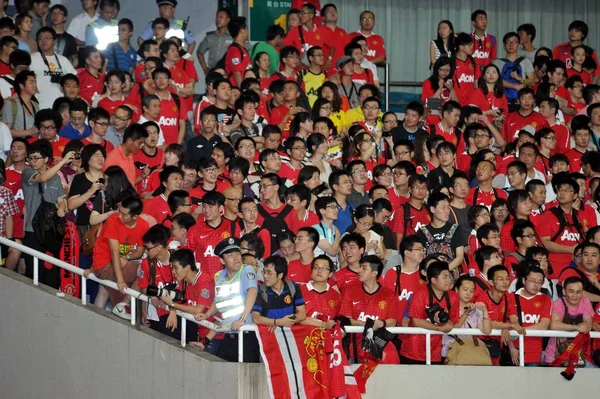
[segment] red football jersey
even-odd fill
[[[340,293],[328,285],[326,290],[322,292],[319,292],[315,290],[310,280],[307,284],[301,284],[300,287],[305,303],[307,317],[329,320],[333,319],[338,316],[342,298]]]
[[[574,148],[566,152],[565,154],[569,160],[569,169],[570,173],[581,172],[582,168],[582,156],[585,154],[581,152]]]
[[[499,198],[508,199],[507,195],[505,191],[500,189],[494,189],[489,192],[485,192],[481,191],[478,187],[470,188],[467,198],[465,200],[466,203],[470,205],[484,205],[490,208],[495,200]]]
[[[157,260],[155,267],[154,285],[161,289],[165,284],[172,282],[173,280],[172,270],[170,264],[163,264]],[[148,258],[144,258],[141,263],[140,269],[141,271],[141,275],[138,279],[138,284],[140,288],[147,288],[149,285],[151,279],[150,274],[149,262]],[[169,314],[169,312],[165,310],[160,308],[156,308],[159,317]]]
[[[120,106],[125,104],[125,98],[123,97],[124,98],[118,100],[114,100],[107,96],[103,98],[98,102],[98,107],[105,109],[110,115],[113,115],[116,109]]]
[[[237,86],[238,85],[233,75],[233,72],[240,72],[242,75],[242,79],[245,71],[252,68],[252,60],[247,50],[242,46],[233,44],[228,47],[225,60],[225,69],[226,73],[230,76],[229,78],[232,85]]]
[[[288,138],[290,134],[290,129],[291,123],[294,117],[293,115],[290,115],[286,122],[285,119],[288,114],[289,110],[289,106],[283,104],[271,110],[271,124],[278,125],[285,121],[284,129],[283,127],[282,132],[282,139],[284,140]]]
[[[311,227],[315,225],[320,223],[320,221],[318,217],[315,213],[311,211],[307,211],[304,218],[302,219],[298,218],[298,229],[302,228],[303,227]]]
[[[368,36],[358,30],[357,32],[350,33],[348,37],[348,43],[355,37],[360,35],[366,38],[369,49],[368,53],[364,56],[367,60],[371,61],[376,58],[382,56],[387,57],[385,46],[385,42],[382,36],[375,34],[368,35]]]
[[[475,297],[475,302],[482,302],[485,304],[488,311],[489,317],[492,322],[510,322],[510,315],[516,315],[516,308],[513,294],[505,293],[498,303],[491,298],[489,291],[484,291],[482,290],[480,294]],[[487,340],[492,340],[500,342],[500,337],[494,337],[490,336],[485,338]]]
[[[542,318],[551,319],[552,298],[544,294],[539,293],[530,298],[523,297],[524,289],[520,289],[515,294],[520,302],[521,314],[520,320],[523,327],[531,326],[540,322]],[[525,363],[541,363],[542,343],[543,338],[539,337],[525,337],[524,342],[525,346],[524,351],[524,359]],[[514,341],[516,347],[519,348],[519,340]]]
[[[404,234],[406,229],[406,234],[404,238],[415,234],[420,227],[431,223],[431,216],[426,206],[424,205],[419,209],[415,208],[408,202],[410,213],[410,218],[405,217],[405,204],[395,211],[393,219],[394,221],[392,229],[395,234]],[[407,225],[405,230],[405,219],[407,219]]]
[[[188,84],[189,84],[191,79],[187,73],[181,68],[176,64],[173,68],[168,68],[171,73],[173,83],[178,87],[182,89]],[[189,96],[185,97],[181,96],[180,95],[182,112],[186,115],[189,110],[190,112],[193,108],[193,96]],[[176,94],[172,86],[170,86],[170,91]]]
[[[203,180],[199,181],[197,186],[188,191],[189,193],[193,204],[198,205],[202,204],[202,198],[208,191],[202,187]],[[227,188],[231,186],[230,182],[225,180],[219,179],[216,182],[216,186],[214,190],[221,193]]]
[[[170,209],[167,202],[167,197],[163,194],[152,198],[145,201],[144,206],[143,212],[155,218],[157,223],[158,224],[162,224],[166,217],[172,216]]]
[[[10,64],[3,62],[5,61],[0,60],[0,76],[9,75],[12,73],[12,69],[10,65]]]
[[[173,97],[170,94],[168,99],[161,99],[161,105],[160,118],[157,122],[163,133],[166,145],[177,143],[179,134],[179,121],[186,119],[183,102],[179,108]]]
[[[98,77],[94,77],[87,69],[78,69],[77,74],[79,81],[80,89],[79,96],[87,102],[91,106],[94,95],[103,93],[104,89],[104,83],[105,73],[99,73]]]
[[[155,154],[151,156],[146,153],[143,148],[132,156],[136,167],[136,178],[142,175],[143,170],[147,167],[155,171],[159,171],[161,167],[164,163],[164,159],[165,155],[162,149],[158,148]],[[142,193],[149,190],[147,190],[148,183],[150,179],[152,172],[149,176],[142,180],[137,184],[137,188],[138,192]],[[155,175],[158,177],[158,174]]]
[[[328,31],[329,36],[328,40],[332,47],[335,47],[335,53],[331,61],[332,68],[335,68],[336,64],[338,58],[344,55],[344,48],[348,43],[349,37],[346,31],[340,27],[336,26],[334,30],[326,26],[322,26]]]
[[[572,63],[571,54],[572,47],[569,41],[559,44],[554,48],[553,53],[553,59],[557,59],[565,63],[568,69],[570,68]],[[591,54],[586,51],[586,55],[592,58],[596,63],[596,65],[600,65],[596,52],[591,48]],[[594,73],[594,77],[600,74],[600,68],[597,68]]]
[[[190,306],[205,306],[205,310],[210,307],[214,299],[215,285],[213,277],[202,271],[200,271],[196,276],[192,284],[187,286],[185,290],[185,294],[186,304]],[[205,337],[209,330],[205,327],[198,325],[199,338]],[[176,288],[181,290],[183,287],[181,283]],[[210,321],[213,321],[211,317]]]
[[[462,61],[456,57],[456,66],[453,79],[454,81],[454,88],[460,104],[464,106],[469,104],[469,99],[475,88],[475,66],[474,61],[471,57],[467,57],[465,61]]]
[[[288,229],[296,234],[299,228],[299,224],[300,222],[296,212],[292,209],[284,219],[287,225]],[[287,204],[282,204],[279,208],[275,209],[270,208],[264,204],[260,204],[265,210],[268,213],[272,216],[276,216],[280,214],[283,210]],[[262,226],[264,221],[263,216],[259,213],[257,220],[257,224]]]
[[[206,108],[212,105],[214,105],[214,103],[209,100],[206,96],[203,96],[199,102],[197,104],[194,110],[194,131],[195,135],[198,135],[202,128],[201,117],[200,119],[201,113],[205,108]]]
[[[395,186],[394,187],[388,188],[389,199],[393,210],[398,208],[404,203],[409,201],[410,197],[410,195],[403,195],[399,193]]]
[[[571,67],[567,68],[567,78],[569,78],[573,76],[579,76],[582,80],[584,86],[588,84],[592,83],[592,75],[588,72],[584,70],[580,72],[572,68],[572,64]]]
[[[566,214],[568,224],[555,241],[558,244],[572,247],[578,245],[582,238],[573,224],[573,219],[571,214]],[[543,220],[539,225],[539,229],[538,233],[539,237],[547,237],[552,238],[558,233],[560,225],[559,221],[555,215],[552,212],[548,211],[544,213]],[[563,269],[569,266],[572,258],[572,254],[566,253],[557,253],[549,251],[549,261],[553,268],[553,274],[547,276],[552,279],[557,279]]]
[[[508,103],[505,95],[503,94],[500,98],[496,97],[493,91],[488,92],[488,94],[484,94],[483,90],[479,88],[473,91],[469,99],[469,105],[474,105],[478,107],[483,113],[490,110],[501,109],[506,113],[508,112]],[[492,115],[488,116],[489,121],[493,123],[494,119]]]
[[[203,217],[199,216],[196,225],[190,229],[187,236],[188,240],[188,247],[195,252],[196,261],[200,263],[200,267],[203,272],[212,277],[217,272],[223,268],[219,257],[214,254],[214,248],[224,239],[231,237],[231,222],[222,218],[221,224],[215,228],[208,226]]]
[[[377,291],[371,294],[367,293],[364,289],[363,284],[358,283],[351,286],[344,292],[339,312],[340,314],[359,321],[365,321],[369,318],[376,320],[383,320],[391,318],[396,318],[398,313],[398,300],[391,290],[380,285]],[[358,351],[358,359],[362,360],[366,353],[359,346]],[[357,342],[362,342],[362,334],[356,334]],[[389,358],[387,364],[399,363]],[[391,325],[387,327],[395,327]]]
[[[473,32],[471,36],[473,40],[473,45],[474,51],[472,55],[475,61],[477,67],[476,70],[476,78],[480,77],[485,66],[493,62],[497,57],[497,41],[495,36],[486,33],[483,38],[476,38]]]
[[[281,167],[278,174],[281,177],[290,180],[294,186],[297,182],[300,169],[295,169],[292,165],[287,162],[282,162]]]
[[[348,267],[346,267],[339,270],[334,273],[334,277],[337,285],[342,295],[343,295],[348,287],[355,284],[359,283],[358,273],[353,271]]]
[[[556,139],[556,148],[551,152],[551,156],[557,153],[563,154],[567,152],[571,149],[571,138],[569,130],[566,126],[558,122],[550,127],[555,133]]]
[[[408,306],[411,297],[415,291],[427,283],[421,279],[420,271],[418,270],[408,273],[401,271],[400,276],[400,287],[396,288],[398,279],[397,267],[388,270],[381,280],[382,285],[398,295],[398,313],[396,319],[400,326],[402,319],[405,315],[406,309]]]
[[[5,185],[13,194],[19,210],[17,214],[13,215],[13,237],[21,239],[24,237],[24,223],[25,205],[24,196],[22,188],[22,173],[14,169],[12,165],[6,168],[6,178]]]
[[[303,264],[300,258],[289,262],[288,266],[288,270],[286,278],[297,283],[308,283],[311,279],[311,263],[307,264]]]
[[[328,57],[330,46],[329,38],[331,30],[321,26],[314,24],[313,29],[309,30],[305,25],[293,28],[288,32],[283,42],[283,46],[293,46],[302,54],[311,47],[318,46],[324,50],[325,57]],[[300,28],[302,31],[302,39],[300,35]]]
[[[513,112],[509,113],[503,124],[502,134],[506,141],[510,143],[517,139],[519,130],[526,126],[531,125],[536,131],[549,126],[545,118],[537,112],[533,111],[530,115],[524,116],[518,110]]]
[[[426,361],[426,340],[425,335],[414,335],[410,334],[403,337],[403,344],[400,352],[402,356],[415,360],[422,361]],[[411,319],[410,326],[414,326],[412,318],[427,320],[428,318],[426,310],[430,305],[430,295],[429,286],[423,286],[413,294],[411,303],[408,310],[408,314]],[[432,304],[438,303],[444,309],[449,312],[451,322],[457,323],[459,319],[459,313],[460,301],[456,292],[451,290],[446,293],[450,303],[450,309],[448,309],[448,305],[445,294],[440,300],[434,295],[432,295]],[[431,335],[431,360],[436,363],[441,361],[442,335]]]

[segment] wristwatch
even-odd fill
[[[246,318],[243,316],[242,315],[239,319],[239,321],[246,323],[244,322],[246,322]]]

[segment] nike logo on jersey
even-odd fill
[[[11,186],[15,185],[17,182],[9,182],[8,184]]]
[[[200,239],[204,239],[210,235],[209,233],[208,235],[200,236]]]
[[[352,280],[347,280],[343,282],[346,284],[348,284],[352,282]]]
[[[356,305],[360,303],[360,301],[355,301],[357,302],[353,301],[352,300],[353,305]]]

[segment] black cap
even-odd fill
[[[240,246],[241,248],[241,240],[237,238],[230,237],[219,242],[215,248],[214,252],[217,256],[221,257],[225,254],[231,252],[241,252]]]
[[[177,1],[175,0],[157,0],[157,4],[158,6],[165,5],[170,5],[174,7],[178,6],[177,5]]]

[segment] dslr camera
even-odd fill
[[[61,75],[53,73],[51,75],[51,83],[60,84]]]
[[[437,324],[435,320],[435,316],[437,315],[438,320],[440,324],[444,324],[448,322],[450,318],[449,313],[437,303],[436,303],[431,306],[432,307],[427,308],[426,312],[429,319],[433,324]]]
[[[180,302],[184,300],[184,295],[182,291],[175,289],[177,283],[174,282],[166,284],[161,288],[160,288],[155,285],[149,285],[147,288],[147,296],[150,297],[164,298],[169,297],[175,302]]]

